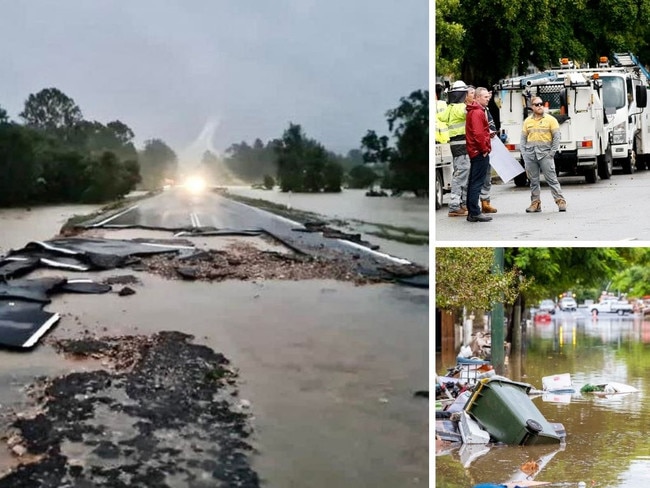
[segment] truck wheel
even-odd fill
[[[622,162],[622,167],[624,175],[625,174],[633,174],[636,168],[636,155],[634,150],[632,151],[631,151],[627,158]]]
[[[436,211],[442,207],[443,195],[443,190],[442,173],[441,169],[436,171],[435,192],[435,205]]]
[[[624,315],[624,311],[622,309],[618,309],[620,310],[617,310],[617,314],[620,316]]]
[[[598,168],[594,167],[593,168],[587,169],[585,173],[585,179],[587,183],[596,183],[598,175],[597,174],[597,169]]]
[[[613,167],[613,163],[611,153],[609,149],[605,154],[598,156],[598,173],[601,179],[605,180],[611,178]]]
[[[525,172],[524,172],[514,177],[514,182],[517,187],[525,187],[529,185],[529,181]]]

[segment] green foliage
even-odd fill
[[[3,124],[0,127],[0,173],[2,177],[0,181],[0,205],[4,206],[26,204],[32,199],[37,190],[36,183],[39,171],[35,162],[34,141],[37,135],[18,126]]]
[[[359,164],[361,165],[356,166],[349,171],[348,187],[353,188],[366,188],[372,186],[378,178],[378,176],[372,168],[363,164]]]
[[[436,2],[436,70],[438,76],[450,76],[477,85],[489,86],[514,71],[518,74],[525,73],[529,61],[541,69],[557,65],[562,56],[593,65],[600,56],[622,51],[634,52],[643,60],[650,59],[650,48],[647,40],[650,33],[650,0],[605,0],[598,2],[587,0],[539,0],[535,2],[513,2],[505,0],[444,0]]]
[[[265,189],[269,190],[273,189],[275,185],[275,181],[273,177],[272,176],[267,174],[268,175],[264,175],[263,185]]]
[[[274,150],[276,154],[278,167],[278,178],[280,187],[283,192],[317,192],[322,191],[335,192],[340,191],[343,172],[339,163],[332,161],[324,147],[315,140],[307,138],[303,132],[300,125],[290,123],[288,128],[284,133],[282,139],[275,141]]]
[[[82,114],[80,109],[72,99],[56,88],[48,88],[42,90],[36,94],[30,94],[24,105],[24,110],[18,115],[25,121],[28,126],[43,130],[69,129],[79,122],[83,120]]]
[[[512,303],[519,292],[525,289],[526,281],[520,281],[518,271],[512,268],[500,274],[493,272],[494,258],[494,252],[493,248],[439,247],[435,251],[436,271],[436,306],[446,310],[465,306],[470,310],[490,310],[495,302],[502,299],[504,303]]]
[[[532,301],[559,295],[562,291],[593,288],[603,290],[614,275],[633,259],[635,252],[629,248],[568,248],[558,247],[552,248],[529,247],[506,249],[505,258],[506,267],[515,267],[532,282],[527,290],[527,298]]]
[[[4,124],[9,122],[9,119],[7,111],[1,107],[0,108],[0,124]]]
[[[396,142],[394,147],[389,146],[389,136],[379,136],[370,129],[362,139],[363,159],[367,162],[375,162],[388,163],[391,178],[387,181],[394,192],[412,191],[417,195],[428,195],[429,171],[429,90],[418,90],[413,92],[407,97],[400,98],[400,105],[386,113],[389,130]]]
[[[178,161],[176,154],[165,142],[159,139],[146,140],[144,149],[139,154],[140,171],[142,178],[142,183],[145,188],[161,188],[165,179],[176,179],[177,175]]]
[[[462,47],[462,43],[465,33],[465,29],[460,21],[454,20],[460,18],[460,0],[436,0],[435,5],[435,42],[436,76],[453,76],[458,75],[460,71],[461,61],[464,55],[464,51]]]
[[[274,151],[274,141],[268,141],[265,145],[258,137],[251,146],[245,141],[233,144],[226,150],[227,157],[225,163],[229,170],[238,177],[243,180],[249,182],[259,181],[264,174],[275,174],[277,170],[276,155]]]

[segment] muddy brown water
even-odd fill
[[[435,459],[435,486],[442,488],[463,488],[486,482],[503,483],[512,479],[525,479],[519,468],[529,460],[537,461],[542,469],[532,478],[560,487],[577,486],[581,480],[588,486],[623,488],[646,486],[650,481],[650,440],[647,427],[650,422],[650,320],[639,317],[624,317],[601,315],[595,320],[580,312],[559,314],[551,323],[534,325],[528,331],[528,349],[519,372],[511,370],[511,376],[541,389],[542,377],[570,372],[576,393],[567,395],[551,395],[535,397],[533,402],[548,420],[563,423],[567,433],[566,445],[559,447],[494,447],[488,450],[438,449]],[[638,393],[604,397],[578,392],[584,384],[623,383],[639,389]],[[444,363],[438,355],[436,362],[438,373],[444,373]]]
[[[366,487],[428,486],[428,401],[412,397],[415,390],[426,389],[428,382],[428,291],[386,284],[363,286],[328,280],[243,282],[229,281],[218,283],[176,281],[126,269],[83,275],[94,278],[133,273],[142,283],[130,286],[137,292],[133,296],[103,295],[60,295],[45,310],[60,312],[62,320],[49,334],[58,338],[75,338],[84,331],[99,335],[150,334],[163,330],[179,330],[195,336],[195,341],[223,353],[239,371],[240,397],[251,402],[256,453],[251,462],[265,485],[272,487]],[[17,409],[25,407],[25,385],[34,377],[100,367],[94,363],[66,361],[44,343],[28,354],[0,351],[0,405]],[[0,448],[0,471],[15,464],[15,460],[6,449]],[[22,241],[48,238],[57,232],[51,227]],[[35,272],[30,277],[62,274],[51,270]]]

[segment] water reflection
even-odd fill
[[[646,432],[650,417],[649,395],[650,377],[650,321],[638,316],[599,315],[596,319],[579,311],[574,313],[560,312],[549,321],[531,322],[525,332],[525,349],[519,365],[516,360],[510,364],[511,369],[520,369],[510,377],[532,384],[534,388],[542,389],[542,377],[569,372],[576,392],[562,395],[545,394],[534,397],[533,402],[550,422],[562,422],[567,432],[566,446],[556,451],[530,479],[550,482],[557,486],[584,481],[590,486],[626,488],[643,486],[650,482],[650,440]],[[482,482],[508,482],[527,462],[543,460],[544,453],[535,452],[534,447],[492,447],[481,452],[477,445],[471,458],[458,447],[436,452],[436,487],[464,488]],[[605,395],[579,392],[584,384],[602,384],[610,382],[622,383],[639,389],[638,393]]]

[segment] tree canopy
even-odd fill
[[[387,122],[391,136],[380,136],[373,130],[369,130],[361,140],[364,161],[368,163],[384,163],[388,165],[389,173],[386,185],[395,192],[411,191],[418,195],[428,194],[429,178],[429,94],[428,90],[418,90],[413,92],[407,97],[401,97],[399,106],[386,112]],[[391,146],[391,137],[396,142]]]
[[[60,129],[64,128],[68,129],[73,127],[78,123],[82,121],[83,117],[80,109],[72,99],[56,88],[46,88],[35,94],[30,94],[25,103],[24,110],[18,115],[25,121],[28,126],[39,129],[47,130]]]
[[[514,70],[516,74],[524,74],[529,62],[541,69],[557,65],[560,58],[568,57],[582,63],[595,64],[600,56],[608,56],[615,52],[633,52],[642,60],[650,60],[650,0],[541,0],[534,2],[515,2],[503,0],[444,0],[436,2],[436,76],[449,76],[462,79],[468,83],[488,86],[507,76]]]
[[[493,250],[485,248],[436,248],[436,305],[444,309],[465,306],[471,309],[490,309],[495,299],[502,294],[507,305],[517,293],[522,293],[528,302],[534,302],[544,298],[551,298],[570,290],[577,294],[579,299],[597,299],[604,289],[614,290],[638,297],[650,294],[650,281],[643,279],[650,276],[650,251],[646,248],[624,248],[602,247],[595,248],[573,247],[530,247],[505,249],[505,271],[502,277],[491,272]]]

